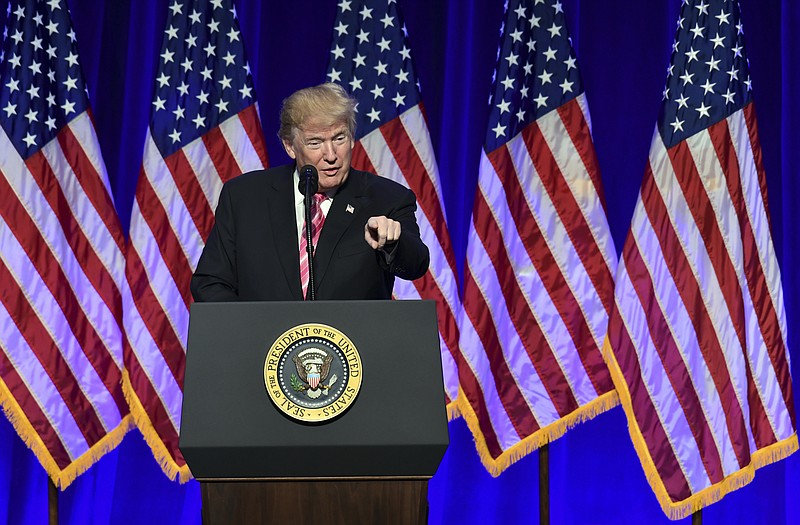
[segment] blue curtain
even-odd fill
[[[635,204],[660,103],[680,1],[608,2],[563,0],[587,95],[615,243],[621,249]],[[405,18],[439,166],[449,227],[461,273],[487,115],[486,111],[504,0],[398,0]],[[149,116],[155,73],[169,0],[68,0],[71,11],[100,141],[122,225],[127,229]],[[800,319],[800,281],[794,269],[800,260],[800,233],[791,213],[799,199],[800,123],[800,42],[791,36],[800,23],[800,7],[792,0],[742,0],[742,10],[766,170],[775,244],[781,261],[791,349],[797,348]],[[573,429],[549,447],[552,523],[562,524],[668,524],[650,489],[628,436],[625,416],[619,407]],[[255,82],[271,165],[288,161],[275,134],[280,101],[295,89],[324,81],[336,7],[335,0],[236,0],[241,28]],[[138,431],[131,431],[120,446],[92,467],[58,497],[61,524],[157,523],[200,524],[199,484],[173,484],[162,474]],[[495,479],[490,477],[479,462],[470,433],[461,419],[450,423],[451,445],[437,474],[429,484],[430,524],[536,523],[538,519],[538,456],[533,452]],[[800,458],[800,454],[758,471],[754,481],[704,511],[704,524],[783,524],[800,522]],[[47,524],[47,476],[5,419],[0,417],[0,524]],[[795,350],[793,373],[797,379],[799,353]]]

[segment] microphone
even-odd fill
[[[318,171],[314,166],[309,164],[302,167],[299,171],[300,176],[299,179],[299,191],[306,196],[306,200],[310,199],[310,196],[318,192]]]
[[[309,279],[307,295],[308,300],[315,300],[315,285],[313,256],[314,248],[313,244],[311,204],[313,196],[318,190],[318,170],[312,165],[306,165],[299,169],[299,190],[304,196],[305,227],[306,249],[308,257]]]

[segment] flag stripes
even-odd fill
[[[213,214],[223,183],[237,174],[263,167],[266,163],[266,151],[262,138],[250,144],[248,137],[259,130],[257,109],[251,105],[166,157],[162,156],[153,136],[148,134],[132,215],[127,270],[132,308],[125,316],[126,330],[130,335],[130,348],[126,356],[125,388],[137,423],[160,464],[169,477],[184,481],[190,479],[190,473],[178,448],[183,379],[191,297],[189,283],[207,237],[214,223]]]
[[[428,137],[424,116],[419,106],[415,106],[366,135],[357,142],[352,161],[354,168],[371,171],[408,187],[416,194],[419,205],[415,213],[421,238],[431,252],[429,269],[423,277],[412,282],[400,280],[395,281],[393,296],[400,300],[431,299],[436,301],[443,369],[445,393],[450,418],[457,416],[457,410],[453,402],[458,397],[458,330],[455,313],[459,308],[454,259],[444,216],[438,180],[429,174],[436,173],[431,144],[419,137]]]
[[[631,433],[651,483],[666,513],[673,519],[683,517],[750,481],[756,468],[785,457],[797,448],[791,386],[785,344],[785,324],[778,270],[770,237],[765,197],[755,163],[747,114],[753,112],[751,104],[667,149],[658,131],[654,134],[648,166],[617,276],[616,309],[610,324],[607,355],[631,424]]]
[[[469,369],[462,370],[461,383],[464,390],[478,388],[478,392],[467,392],[472,432],[485,439],[485,450],[478,446],[484,464],[494,476],[534,448],[565,433],[568,426],[617,404],[600,348],[611,308],[613,275],[617,260],[600,196],[586,172],[597,167],[592,147],[580,154],[571,137],[587,138],[588,120],[583,116],[582,95],[527,126],[503,146],[483,155],[468,247],[464,299],[466,319],[461,321],[461,344]]]

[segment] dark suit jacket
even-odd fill
[[[293,175],[295,168],[295,164],[247,173],[228,181],[223,187],[216,212],[216,222],[207,241],[191,283],[191,290],[195,301],[275,300],[302,300],[299,264],[299,249],[294,202]],[[335,195],[321,232],[315,254],[316,298],[320,300],[371,299],[390,299],[395,276],[409,280],[419,278],[427,271],[430,252],[421,240],[415,217],[416,199],[410,190],[390,180],[351,168],[348,178]],[[389,265],[383,253],[371,248],[364,239],[364,227],[369,217],[384,215],[401,223],[401,235]]]

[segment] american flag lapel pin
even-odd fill
[[[346,211],[351,214],[355,213],[354,212],[354,208],[352,205],[348,204],[346,208]]]

